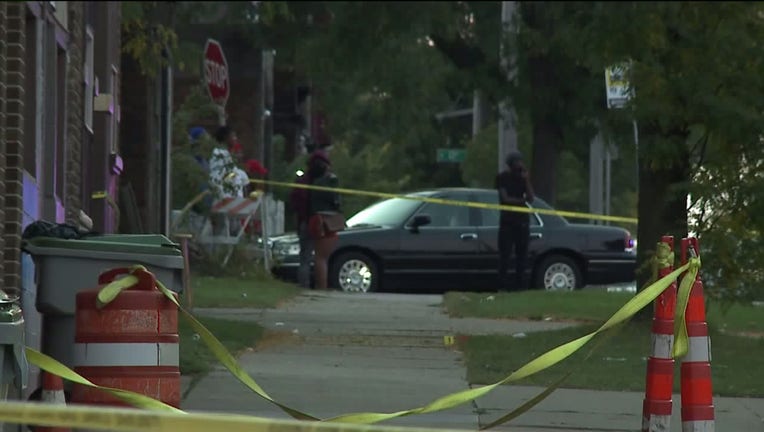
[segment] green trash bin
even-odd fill
[[[69,240],[46,237],[39,237],[24,241],[22,249],[32,256],[35,266],[35,280],[37,287],[36,308],[42,315],[42,352],[72,368],[74,351],[76,293],[97,287],[98,276],[106,270],[138,264],[143,265],[150,271],[170,290],[182,293],[184,262],[179,245],[162,235],[101,235]]]

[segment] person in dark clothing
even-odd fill
[[[502,210],[500,214],[500,225],[498,237],[499,261],[498,275],[499,279],[499,290],[519,291],[524,288],[523,281],[530,239],[530,213],[507,211]],[[518,152],[514,152],[507,156],[506,162],[508,169],[498,174],[496,178],[495,185],[499,195],[500,204],[515,206],[525,206],[527,202],[531,203],[534,199],[534,193],[529,180],[529,175],[522,162],[522,155]],[[514,283],[510,289],[507,276],[508,266],[513,249],[515,253],[515,272]]]
[[[300,250],[299,254],[298,285],[305,289],[310,289],[310,267],[314,252],[313,241],[308,231],[309,210],[310,202],[310,193],[309,189],[295,188],[291,191],[289,198],[291,206],[296,215],[297,229]],[[296,178],[295,183],[308,185],[312,183],[310,173],[306,173]]]
[[[337,231],[344,229],[344,219],[340,211],[340,195],[334,191],[310,190],[308,230],[314,242],[315,254],[315,289],[320,290],[328,290],[328,260],[338,241]],[[339,184],[338,178],[329,169],[331,163],[326,153],[322,150],[317,150],[312,153],[309,162],[309,175],[311,180],[311,184],[315,186],[337,188]]]

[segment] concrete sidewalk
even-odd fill
[[[197,310],[196,314],[256,321],[274,332],[255,349],[240,356],[241,366],[276,400],[322,418],[359,411],[391,412],[418,407],[447,394],[468,388],[460,352],[444,345],[443,336],[457,334],[481,334],[530,332],[568,326],[563,323],[468,319],[450,319],[440,309],[441,296],[390,295],[348,295],[337,293],[307,293],[283,308],[272,310]],[[560,389],[528,413],[495,429],[519,431],[638,431],[641,425],[642,393],[606,392]],[[540,392],[543,388],[504,386],[478,400],[447,411],[395,419],[384,424],[474,430],[513,409]],[[183,401],[183,409],[247,414],[275,418],[288,418],[278,408],[255,395],[224,370],[218,369],[199,381]],[[718,431],[764,431],[764,400],[715,398]],[[682,431],[679,416],[679,396],[675,396],[673,431]]]

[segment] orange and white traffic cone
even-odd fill
[[[652,345],[651,355],[647,362],[646,389],[643,404],[643,411],[642,432],[648,432],[669,431],[672,409],[672,397],[674,370],[674,360],[672,356],[674,337],[674,317],[677,293],[677,284],[675,280],[654,302],[654,316],[651,335]],[[664,277],[673,271],[673,265],[669,264],[668,266],[658,269],[658,277]],[[674,240],[672,236],[663,236],[661,242],[674,251]]]
[[[42,374],[43,378],[43,382],[41,398],[42,403],[65,405],[66,403],[64,391],[64,386],[62,378],[56,375],[43,371]],[[34,428],[34,432],[70,432],[70,428],[42,426],[38,426]]]
[[[681,404],[682,432],[713,432],[715,428],[715,419],[712,390],[711,367],[710,363],[711,357],[710,340],[706,321],[703,286],[699,272],[698,273],[689,298],[685,315],[689,340],[687,353],[682,360],[681,369]],[[692,256],[699,256],[699,244],[696,238],[682,239],[682,262],[686,263],[688,251]]]

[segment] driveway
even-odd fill
[[[308,292],[281,308],[273,310],[234,309],[207,309],[195,311],[199,315],[256,321],[271,331],[256,349],[243,354],[240,359],[243,368],[276,400],[322,418],[358,411],[391,412],[421,406],[441,396],[468,388],[461,353],[444,343],[444,336],[459,334],[514,334],[566,327],[567,323],[471,319],[451,319],[442,312],[440,295],[371,294],[365,295]],[[641,423],[642,393],[600,392],[561,389],[528,413],[501,428],[516,431],[637,431]],[[473,430],[521,404],[543,389],[533,387],[506,386],[483,398],[448,411],[396,419],[385,424]],[[247,414],[275,418],[288,418],[280,410],[259,398],[222,369],[217,369],[199,381],[183,401],[183,409]],[[764,416],[764,402],[754,399],[719,399],[717,403],[717,423],[725,425],[718,430],[762,430]],[[681,430],[681,422],[676,414],[672,430]],[[678,412],[679,399],[677,395],[674,402]]]

